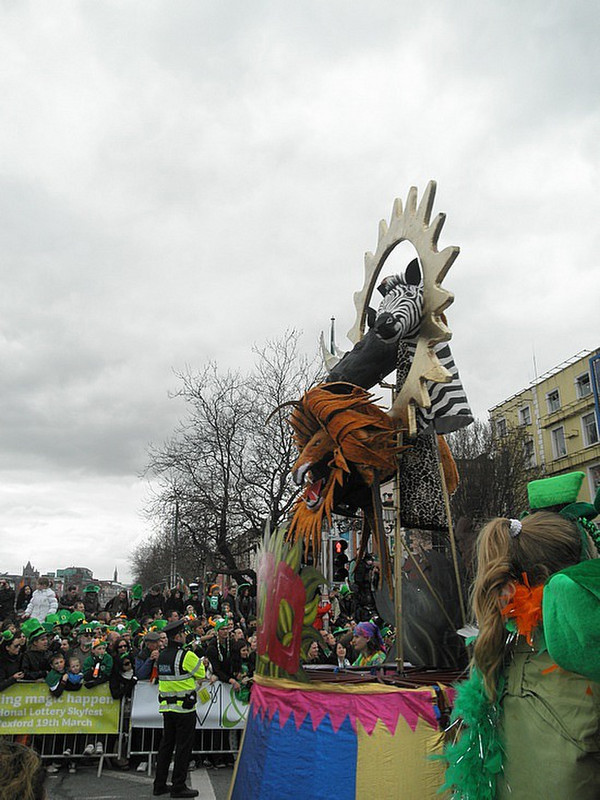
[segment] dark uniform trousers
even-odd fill
[[[164,787],[167,783],[167,779],[170,762],[175,748],[175,757],[172,778],[173,790],[179,791],[185,788],[188,768],[192,752],[195,734],[196,718],[196,711],[186,712],[163,711],[162,715],[163,719],[163,732],[157,756],[157,761],[154,785],[158,788]]]

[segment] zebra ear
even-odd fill
[[[418,259],[414,258],[408,265],[405,271],[404,277],[407,284],[416,286],[420,285],[421,281],[421,271]]]

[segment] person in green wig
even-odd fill
[[[600,509],[600,492],[594,504],[576,502],[584,473],[574,473],[533,482],[528,488],[531,512],[520,519],[496,518],[483,527],[477,540],[477,568],[472,597],[473,609],[479,628],[473,649],[471,677],[459,686],[451,722],[459,734],[444,752],[448,763],[445,788],[463,800],[522,800],[534,798],[569,800],[598,800],[600,793],[600,567],[597,547],[598,531],[591,521]]]

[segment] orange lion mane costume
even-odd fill
[[[377,470],[379,480],[385,480],[395,472],[397,465],[396,454],[405,448],[398,445],[396,423],[378,406],[372,402],[373,395],[360,387],[345,383],[319,384],[307,391],[290,416],[289,422],[293,430],[293,437],[300,454],[292,469],[293,480],[299,485],[305,484],[304,491],[293,507],[289,535],[293,539],[303,538],[307,548],[311,543],[316,553],[320,547],[323,516],[331,523],[331,515],[334,509],[336,488],[342,489],[352,473],[350,463],[365,487],[372,487]]]

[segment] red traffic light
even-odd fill
[[[348,546],[347,542],[343,540],[337,540],[334,544],[334,550],[337,555],[343,554],[346,550]]]

